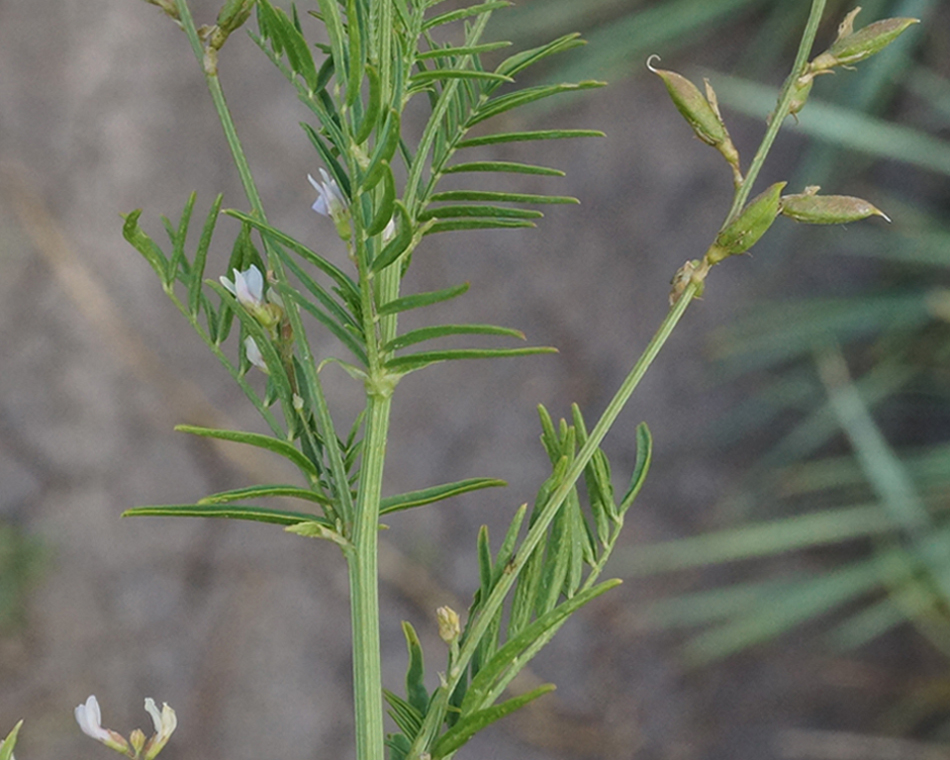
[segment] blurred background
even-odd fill
[[[634,460],[634,426],[646,419],[655,438],[654,464],[609,572],[628,581],[578,614],[535,662],[532,677],[557,682],[559,690],[470,743],[460,756],[489,758],[933,758],[950,756],[950,541],[945,515],[950,499],[950,225],[950,6],[936,0],[867,0],[856,26],[887,16],[917,16],[925,21],[858,70],[820,78],[798,124],[790,122],[760,180],[866,197],[895,220],[807,230],[781,218],[752,254],[717,268],[605,445],[621,486]],[[105,757],[76,727],[71,709],[95,692],[110,729],[149,728],[143,697],[166,701],[178,711],[179,728],[164,758],[353,757],[346,572],[336,550],[259,524],[118,518],[129,505],[193,502],[209,491],[291,479],[278,460],[172,432],[176,422],[258,430],[242,395],[165,297],[152,271],[121,237],[121,213],[144,207],[143,225],[159,240],[162,213],[175,221],[192,189],[201,215],[221,191],[225,207],[246,207],[201,75],[183,34],[153,6],[114,0],[0,0],[0,733],[26,718],[17,750],[21,758]],[[808,12],[806,0],[525,0],[496,16],[489,36],[528,46],[577,30],[591,42],[534,74],[549,80],[609,79],[609,87],[517,117],[516,128],[602,128],[606,139],[495,148],[490,156],[555,166],[569,174],[543,190],[579,197],[581,206],[551,207],[537,229],[428,237],[416,254],[406,293],[471,282],[470,294],[441,308],[446,321],[490,321],[523,329],[533,343],[558,346],[559,355],[428,369],[399,385],[386,483],[389,494],[472,476],[503,477],[510,487],[394,516],[383,539],[384,679],[398,691],[406,665],[401,619],[420,631],[433,679],[443,656],[433,613],[438,605],[466,608],[474,588],[476,531],[487,523],[496,542],[517,505],[529,500],[548,471],[534,405],[564,416],[575,401],[595,420],[666,312],[669,279],[684,260],[701,255],[729,206],[732,178],[718,155],[696,140],[643,62],[651,52],[695,81],[709,75],[746,164],[754,151]],[[249,38],[236,33],[221,53],[222,81],[272,223],[345,266],[331,222],[313,214],[307,174],[320,165],[298,123],[308,115]],[[359,408],[359,387],[331,366],[323,374],[345,425]],[[222,219],[207,273],[223,275],[235,223]],[[850,3],[831,1],[817,47],[827,46]],[[193,0],[198,23],[212,23],[218,2]],[[327,337],[315,346],[329,356],[338,349]],[[539,190],[527,177],[511,188]]]

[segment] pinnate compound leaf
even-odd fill
[[[181,432],[185,432],[204,437],[208,437],[220,440],[242,443],[271,451],[289,460],[299,468],[313,476],[319,476],[315,464],[290,443],[267,435],[242,431],[222,430],[189,425],[177,425],[174,429]]]
[[[268,523],[285,526],[291,526],[308,522],[319,522],[328,528],[332,527],[328,521],[314,514],[242,505],[218,505],[197,503],[199,504],[169,505],[154,505],[131,508],[122,513],[122,517],[149,516],[177,516],[234,519]]]
[[[456,482],[435,486],[382,499],[380,506],[380,515],[433,503],[465,493],[486,488],[507,486],[506,481],[490,478],[471,478]]]
[[[394,314],[443,302],[457,297],[467,292],[470,286],[467,282],[459,285],[436,291],[430,291],[402,297],[388,302],[379,307],[378,314],[382,316]]]
[[[454,727],[438,739],[431,753],[432,760],[439,760],[455,752],[477,733],[491,724],[517,710],[541,696],[555,690],[554,684],[545,684],[517,697],[512,698],[499,704],[473,713],[459,720]]]

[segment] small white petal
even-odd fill
[[[108,732],[101,727],[101,715],[99,705],[95,696],[91,694],[85,703],[76,707],[74,712],[78,725],[85,734],[99,741],[107,741],[111,738]]]
[[[161,715],[153,699],[151,698],[145,698],[145,709],[149,714],[151,716],[156,733],[160,732],[162,729],[162,722]]]
[[[266,373],[270,372],[256,342],[252,336],[247,336],[244,342],[245,352],[248,360],[253,365],[257,367]]]

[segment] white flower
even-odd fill
[[[123,753],[129,750],[128,744],[122,736],[113,731],[101,727],[101,715],[98,701],[94,695],[90,695],[85,703],[77,706],[74,711],[75,717],[80,728],[87,735],[101,742],[112,749]]]
[[[252,365],[257,367],[267,374],[269,374],[269,370],[257,344],[253,336],[247,336],[244,341],[245,354]]]
[[[145,698],[145,708],[152,718],[156,733],[145,748],[144,760],[152,760],[161,750],[165,745],[177,726],[177,717],[174,710],[165,702],[160,713],[152,698]]]
[[[249,311],[253,312],[263,306],[263,278],[262,274],[255,265],[251,265],[249,269],[241,272],[236,269],[233,270],[234,278],[233,282],[221,275],[220,279],[221,284]]]
[[[219,277],[221,283],[260,324],[272,332],[283,316],[283,310],[278,295],[272,290],[268,291],[266,301],[264,297],[264,277],[260,271],[255,265],[251,265],[248,269],[242,272],[236,269],[232,270],[234,277],[233,282],[224,276]]]
[[[396,227],[394,218],[391,218],[382,232],[382,240],[384,244],[388,243],[396,236]]]
[[[318,182],[308,173],[308,179],[318,194],[318,199],[312,204],[312,209],[322,215],[331,217],[336,221],[346,214],[346,202],[335,180],[330,178],[328,173],[321,167],[319,171],[324,181]]]

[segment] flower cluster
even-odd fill
[[[100,708],[95,695],[90,695],[86,701],[75,708],[75,717],[79,726],[84,733],[102,743],[106,746],[135,760],[153,760],[164,747],[177,726],[176,712],[165,702],[160,712],[152,698],[145,698],[145,708],[153,720],[155,732],[148,741],[143,731],[136,729],[131,733],[128,740],[116,732],[102,727]]]

